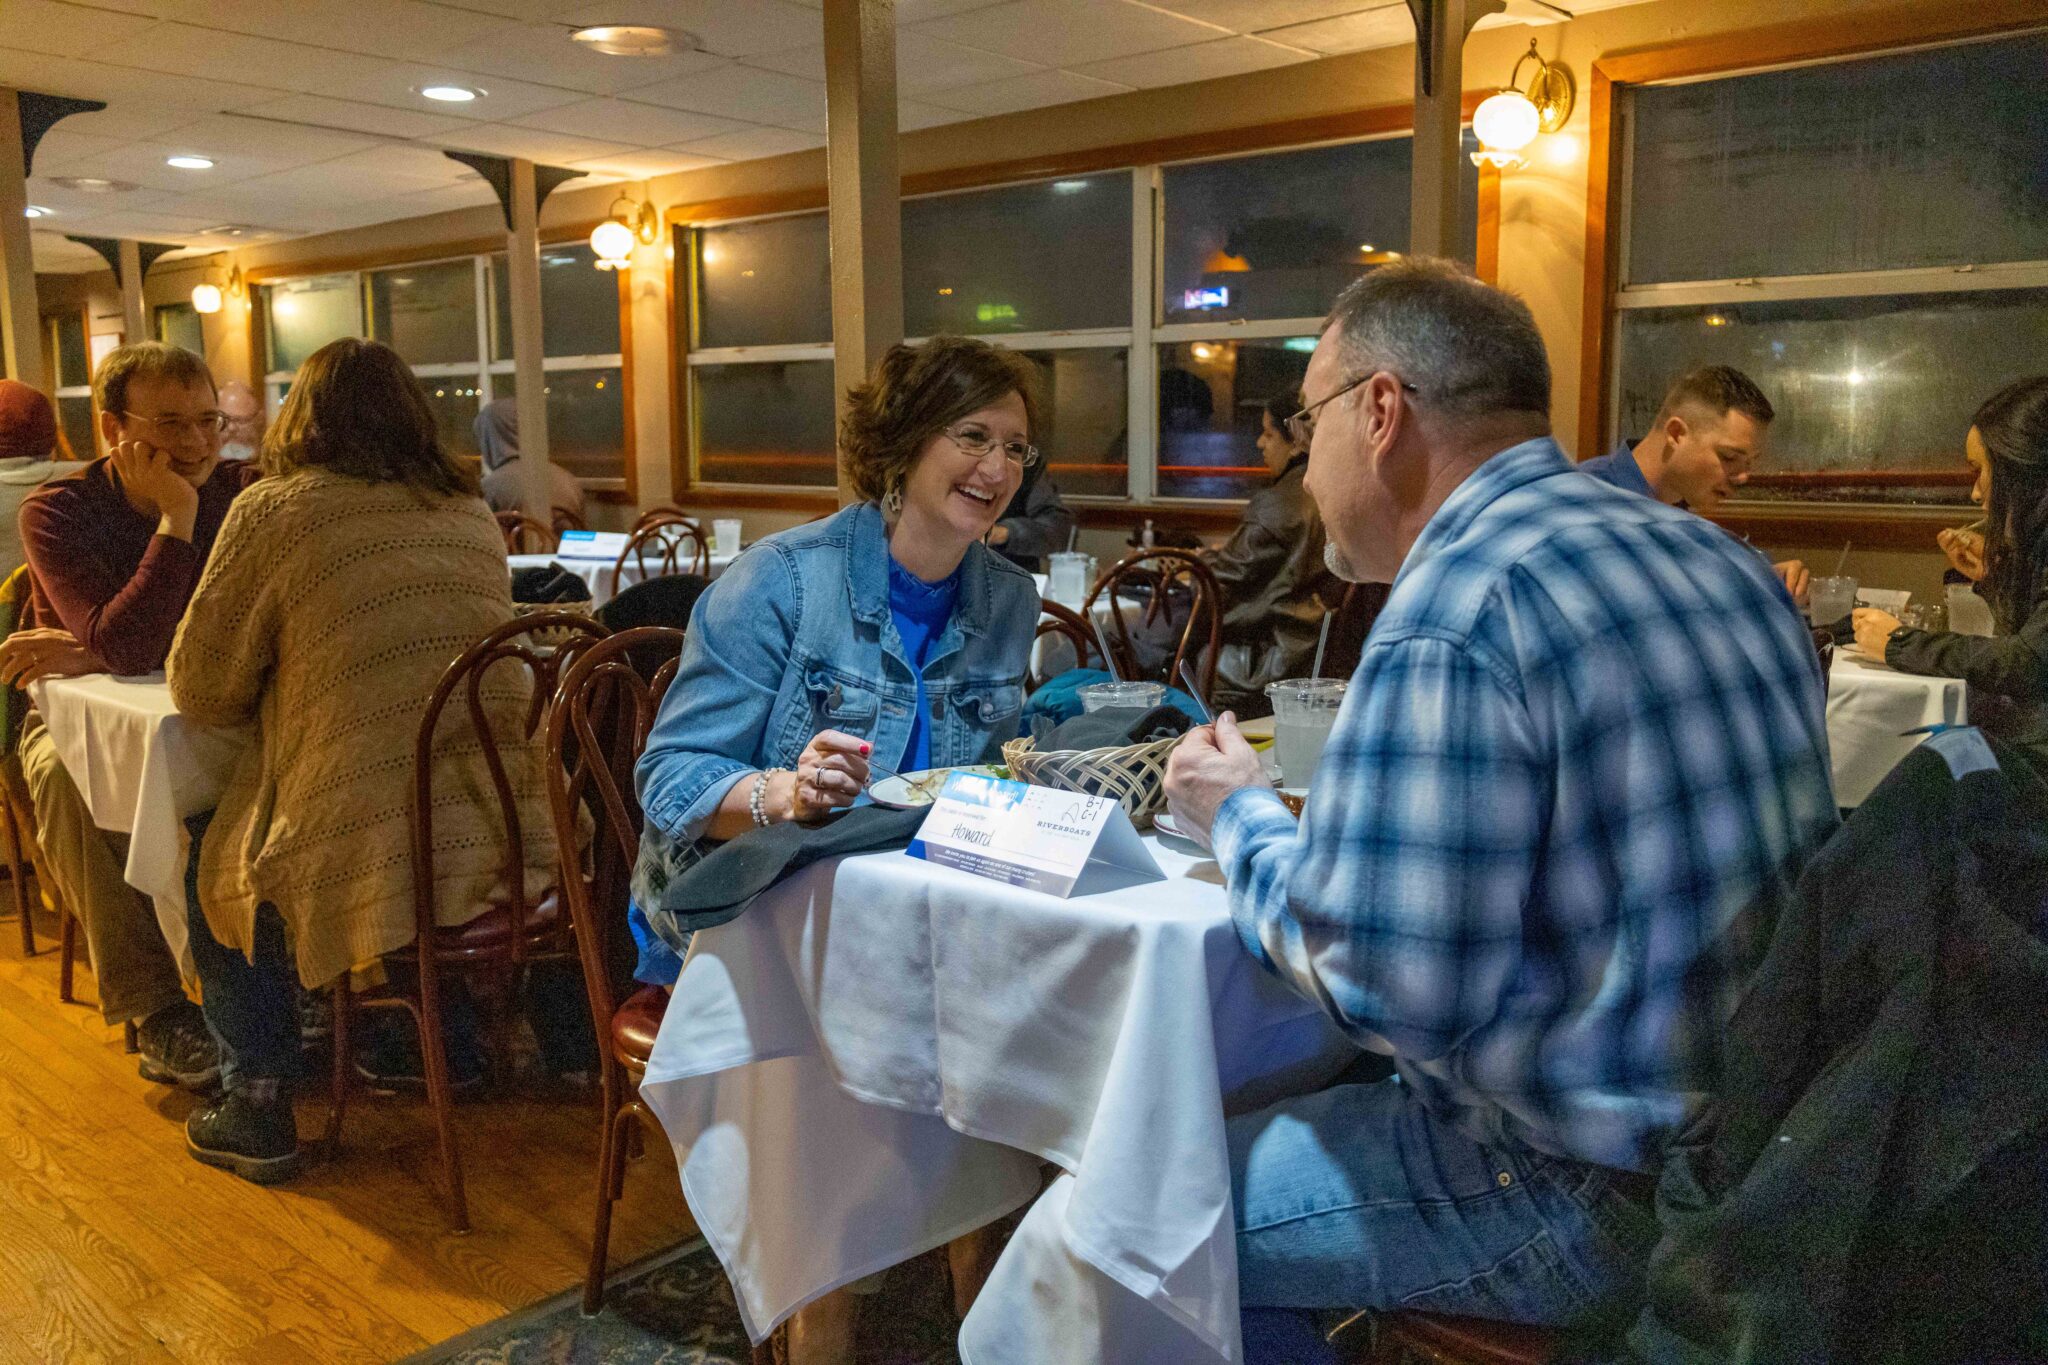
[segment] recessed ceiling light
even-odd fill
[[[52,182],[64,188],[87,193],[118,193],[132,191],[137,187],[132,183],[96,177],[55,177]]]
[[[419,88],[418,93],[428,99],[444,103],[470,103],[487,93],[481,89],[452,84],[434,84]]]
[[[166,159],[166,165],[178,169],[199,171],[212,169],[215,163],[210,158],[196,155],[174,155]]]
[[[41,206],[30,204],[25,209],[25,217],[35,219],[49,216],[50,210]]]
[[[604,55],[628,57],[649,57],[667,55],[678,48],[693,49],[697,44],[690,35],[651,25],[607,24],[578,28],[571,33],[572,40]]]

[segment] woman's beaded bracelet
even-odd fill
[[[775,775],[786,770],[776,768],[770,768],[760,773],[753,784],[748,801],[749,809],[754,824],[759,828],[767,828],[771,823],[764,809],[764,798],[769,781]]]

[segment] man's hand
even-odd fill
[[[17,688],[26,688],[30,683],[44,678],[77,676],[107,671],[106,665],[67,631],[60,629],[31,629],[13,632],[0,642],[0,679]]]
[[[189,541],[193,536],[198,506],[198,491],[173,469],[169,452],[160,449],[141,439],[116,442],[110,452],[116,474],[125,493],[153,508],[160,517],[157,533]]]
[[[1856,608],[1852,614],[1852,623],[1857,646],[1864,653],[1882,661],[1885,657],[1887,641],[1892,632],[1898,629],[1901,623],[1896,617],[1875,608]]]
[[[1972,582],[1982,581],[1986,571],[1986,545],[1984,536],[1978,532],[1966,529],[1945,529],[1938,533],[1937,542],[1950,564]]]
[[[1225,712],[1212,725],[1190,730],[1170,755],[1165,782],[1169,814],[1184,833],[1207,846],[1210,842],[1210,831],[1220,806],[1232,793],[1249,786],[1271,787],[1261,758],[1238,729],[1233,713]]]
[[[1803,607],[1807,604],[1811,573],[1803,562],[1798,560],[1789,560],[1775,564],[1773,568],[1796,603]]]

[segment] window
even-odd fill
[[[388,344],[406,359],[424,386],[444,443],[458,454],[475,455],[474,421],[484,405],[515,392],[506,258],[499,254],[276,282],[262,289],[268,340],[270,406],[281,403],[296,367],[317,348],[341,337],[368,337]],[[623,486],[627,474],[618,277],[595,269],[590,248],[581,244],[542,247],[543,370],[547,374],[551,458],[589,484]]]
[[[60,452],[67,450],[71,459],[90,460],[97,456],[96,428],[91,385],[92,374],[85,313],[76,312],[44,317],[54,366],[53,385],[59,430]]]
[[[1671,379],[1697,364],[1732,363],[1753,376],[1777,407],[1767,462],[1745,493],[1760,500],[1965,503],[1971,481],[1960,448],[1974,406],[2004,383],[2036,370],[2048,335],[2048,181],[2039,156],[2048,128],[2038,75],[2048,63],[2048,34],[2038,34],[1629,91],[1623,105],[1625,200],[1611,409],[1618,433],[1642,432]]]
[[[157,306],[154,317],[157,340],[205,356],[202,322],[197,311],[189,302]]]
[[[944,332],[979,337],[1014,348],[1038,366],[1044,399],[1037,439],[1066,497],[1140,501],[1245,497],[1268,477],[1256,450],[1260,406],[1275,393],[1296,391],[1322,317],[1345,284],[1408,246],[1410,139],[1398,137],[1176,165],[1152,166],[914,198],[903,202],[905,328],[914,339]],[[688,263],[688,384],[693,482],[755,488],[831,486],[835,479],[827,215],[817,212],[695,227],[677,245]],[[1465,219],[1477,232],[1477,171],[1461,161]]]

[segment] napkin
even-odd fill
[[[552,603],[589,601],[592,595],[589,586],[582,578],[552,563],[546,566],[521,567],[512,571],[512,598],[517,603]]]
[[[1195,722],[1176,706],[1162,705],[1154,708],[1122,707],[1107,708],[1056,723],[1044,716],[1034,718],[1032,737],[1035,749],[1046,752],[1120,747],[1184,735]]]
[[[899,810],[871,805],[853,808],[816,827],[786,822],[747,832],[716,847],[700,859],[649,887],[636,877],[636,894],[648,892],[642,906],[659,929],[657,913],[686,933],[734,920],[752,899],[791,873],[829,857],[907,847],[927,814],[925,809]],[[649,857],[643,840],[642,859]]]

